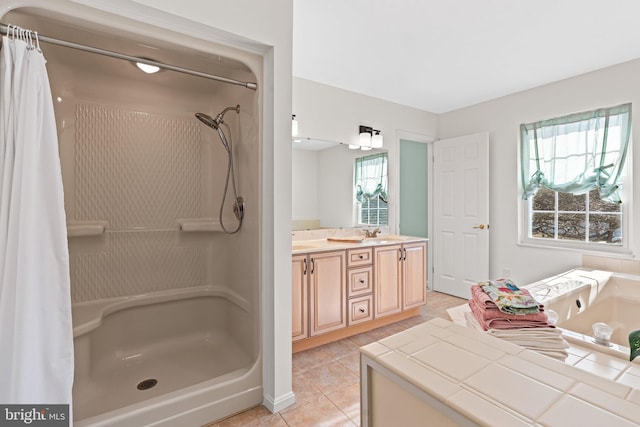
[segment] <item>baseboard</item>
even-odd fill
[[[273,413],[278,412],[294,404],[295,402],[295,396],[292,391],[279,397],[275,400],[270,396],[264,395],[263,405]]]

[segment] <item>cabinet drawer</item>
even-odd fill
[[[372,263],[372,248],[366,248],[364,249],[352,249],[348,250],[347,259],[348,257],[348,267],[356,267],[360,266],[369,265]]]
[[[373,282],[372,278],[373,272],[373,268],[369,266],[350,270],[349,271],[349,283],[348,296],[353,297],[371,293],[373,289]]]
[[[373,320],[372,299],[372,295],[362,297],[354,298],[349,300],[349,325],[353,325],[367,321]]]

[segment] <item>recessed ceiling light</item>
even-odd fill
[[[136,66],[141,70],[146,73],[151,74],[160,71],[160,67],[143,63],[139,62],[136,62]]]

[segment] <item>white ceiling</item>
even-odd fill
[[[640,0],[316,0],[294,0],[293,75],[302,78],[436,113],[442,113],[640,57]]]

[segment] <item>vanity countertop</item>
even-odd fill
[[[292,240],[292,255],[314,252],[321,252],[345,249],[349,249],[378,246],[383,245],[402,244],[428,241],[428,238],[388,234],[381,234],[374,238],[367,238],[362,235],[346,236],[304,240]]]

